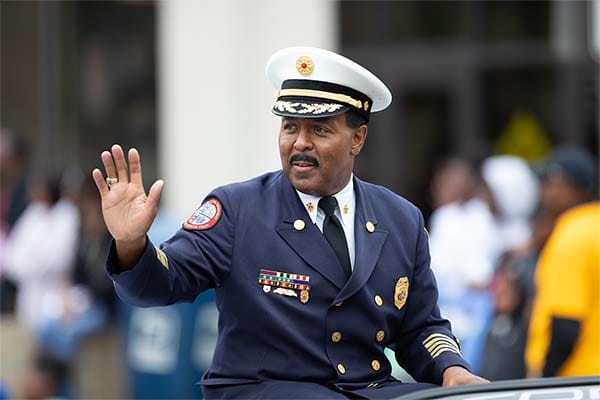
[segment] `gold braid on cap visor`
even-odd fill
[[[351,97],[347,95],[316,90],[304,89],[284,89],[276,91],[276,98],[278,99],[283,96],[299,96],[319,98],[323,99],[332,100],[348,104],[356,108],[361,109],[363,108],[362,102]]]

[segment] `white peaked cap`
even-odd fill
[[[272,55],[266,64],[266,74],[275,89],[278,101],[286,104],[274,107],[273,112],[279,115],[286,115],[290,114],[300,117],[312,118],[340,114],[350,109],[357,111],[368,119],[371,112],[377,112],[383,110],[389,106],[392,100],[392,94],[385,84],[370,71],[353,61],[336,53],[318,48],[310,47],[290,47],[281,50]]]

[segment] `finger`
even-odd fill
[[[129,168],[130,174],[130,179],[131,183],[137,184],[139,185],[143,185],[142,172],[141,165],[141,161],[139,153],[135,148],[131,148],[128,153]]]
[[[129,182],[128,173],[128,169],[127,164],[123,150],[119,144],[114,144],[111,149],[117,172],[117,177],[120,182],[127,183]]]
[[[108,185],[106,183],[101,171],[97,168],[95,168],[92,172],[92,177],[99,191],[101,196],[102,196],[106,195],[109,191]]]
[[[157,180],[151,187],[149,191],[148,198],[149,203],[154,206],[157,207],[160,199],[162,190],[164,185],[164,181],[160,180]]]
[[[103,163],[107,178],[117,178],[117,174],[115,165],[111,153],[107,151],[103,151],[105,152],[102,152],[101,157]]]

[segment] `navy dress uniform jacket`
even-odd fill
[[[158,306],[193,301],[200,292],[214,287],[219,317],[219,335],[211,366],[200,383],[206,389],[212,387],[237,387],[237,396],[250,398],[257,382],[287,381],[323,384],[341,392],[349,391],[371,397],[365,389],[379,390],[400,385],[390,376],[391,366],[383,352],[386,347],[392,348],[398,361],[417,381],[441,384],[443,369],[453,365],[468,366],[461,356],[447,320],[441,318],[437,303],[437,288],[429,263],[428,239],[422,215],[415,206],[387,189],[353,178],[356,197],[355,232],[355,265],[351,276],[347,281],[336,255],[317,226],[311,220],[293,187],[282,171],[266,174],[248,181],[217,188],[206,199],[217,199],[222,205],[222,213],[216,225],[204,230],[180,230],[157,250],[149,241],[138,264],[131,270],[119,272],[113,243],[108,257],[107,270],[121,299],[135,306]],[[287,295],[277,293],[277,284],[286,278],[308,279],[308,293],[288,287]],[[281,273],[280,281],[263,284],[264,270]]]

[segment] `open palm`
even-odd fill
[[[135,149],[129,150],[127,163],[122,147],[116,144],[111,147],[111,152],[105,151],[100,155],[106,172],[106,178],[118,180],[109,186],[102,173],[99,169],[94,169],[92,175],[101,196],[103,216],[107,227],[110,233],[117,241],[132,242],[143,238],[149,229],[157,213],[158,205],[164,181],[158,180],[152,185],[147,196],[144,190],[139,152]]]

